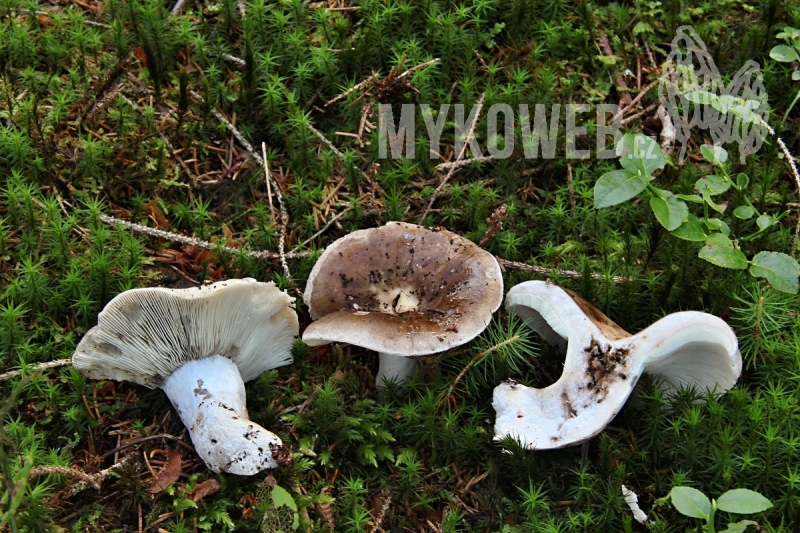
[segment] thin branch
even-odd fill
[[[499,257],[495,257],[499,264],[505,269],[528,271],[543,275],[551,275],[556,274],[563,277],[571,279],[579,279],[584,276],[581,272],[569,270],[560,270],[556,268],[547,268],[520,262],[506,260]],[[632,280],[622,276],[614,276],[612,282],[619,283]],[[601,274],[592,273],[591,278],[601,280],[606,278]]]
[[[440,171],[448,170],[452,168],[456,169],[476,163],[481,163],[495,161],[497,157],[490,155],[488,156],[484,156],[474,157],[463,159],[459,161],[451,162],[447,162],[439,164],[435,167],[435,170]]]
[[[485,97],[485,91],[480,97],[476,104],[477,108],[474,119],[470,125],[468,132],[460,151],[459,151],[453,165],[437,187],[432,195],[428,205],[420,219],[420,224],[423,222],[432,208],[435,201],[438,195],[444,186],[456,170],[456,164],[462,160],[466,151],[466,149],[474,134],[474,130],[480,115]]]
[[[288,212],[284,206],[280,189],[276,183],[274,183],[276,196],[278,200],[281,217],[281,225],[278,245],[280,261],[287,277],[290,276],[289,268],[286,260],[285,245],[285,237],[289,220]],[[262,141],[263,164],[267,183],[269,191],[270,182],[275,180],[270,173],[268,168],[266,146]],[[271,193],[270,195],[270,209],[272,214]]]
[[[236,254],[241,253],[241,249],[228,246],[220,246],[214,243],[202,240],[141,225],[106,215],[99,215],[100,220],[108,224],[119,225],[136,232],[145,234],[168,241],[191,245],[200,248],[212,250],[221,250],[227,253]],[[272,251],[249,251],[245,252],[246,256],[258,259],[273,260],[280,259],[280,254]],[[289,252],[284,255],[288,259],[308,256],[312,252]]]
[[[373,72],[369,77],[361,82],[325,103],[323,107],[326,107],[330,105],[343,99],[354,92],[359,90],[364,87],[374,82],[377,78],[377,74]]]
[[[63,366],[70,365],[72,362],[71,357],[66,359],[61,359],[43,363],[32,366],[29,370],[32,372],[36,372],[42,370],[60,367]],[[8,380],[21,375],[22,371],[18,370],[16,371],[11,371],[1,374],[0,375],[0,382]]]
[[[404,78],[417,71],[437,63],[440,61],[440,58],[435,58],[435,59],[425,62],[410,68],[396,77],[399,79]]]

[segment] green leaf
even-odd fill
[[[648,177],[640,174],[635,174],[625,170],[617,170],[605,173],[598,180],[595,186],[594,193],[594,202],[596,208],[603,208],[619,204],[636,196],[645,189],[649,181]]]
[[[750,270],[752,276],[765,278],[775,289],[780,291],[794,294],[798,294],[798,275],[800,275],[800,266],[794,258],[786,254],[775,252],[768,252],[762,251],[753,258]]]
[[[271,492],[274,508],[285,506],[296,512],[298,509],[297,505],[290,493],[279,485],[275,485]]]
[[[785,45],[777,45],[771,49],[769,54],[771,58],[777,61],[781,62],[785,62],[800,61],[800,57],[793,47]]]
[[[706,204],[708,204],[711,208],[720,213],[724,212],[728,203],[720,204],[715,203],[711,196],[710,189],[705,187],[702,191],[702,196]]]
[[[791,80],[796,81],[800,80],[800,70],[796,70],[792,72]]]
[[[687,93],[685,96],[688,100],[696,104],[709,105],[714,105],[718,102],[718,98],[716,94],[707,91],[700,90]]]
[[[701,153],[705,159],[713,164],[720,166],[726,162],[728,158],[728,154],[726,150],[720,146],[708,145],[701,145]]]
[[[709,517],[711,510],[711,503],[707,497],[700,491],[696,489],[688,487],[673,487],[670,493],[671,500],[673,505],[680,513],[690,517],[706,519]]]
[[[694,242],[705,242],[707,235],[700,221],[696,216],[689,214],[686,220],[676,229],[672,231],[672,235],[681,239]]]
[[[772,217],[768,215],[762,215],[757,218],[756,223],[760,230],[764,230],[771,226],[774,222]]]
[[[695,184],[695,190],[702,192],[707,189],[712,196],[726,192],[730,187],[731,183],[719,175],[709,175],[705,177],[698,179]]]
[[[652,196],[650,199],[650,205],[657,219],[667,230],[672,231],[678,228],[686,219],[689,214],[688,208],[686,204],[668,191],[661,190],[662,196]]]
[[[616,150],[617,156],[620,157],[620,163],[622,167],[632,173],[642,173],[649,176],[656,170],[664,168],[666,164],[662,149],[655,140],[645,135],[627,133],[622,137],[617,145]]]
[[[739,173],[736,180],[737,186],[738,189],[741,190],[745,189],[748,185],[749,183],[749,179],[747,175],[743,173]]]
[[[755,213],[755,211],[752,207],[748,206],[738,206],[733,212],[734,216],[740,219],[748,219],[752,217]]]
[[[718,246],[730,249],[734,248],[733,242],[729,238],[728,236],[723,233],[711,233],[706,239],[706,244],[711,245]]]
[[[709,230],[714,231],[718,231],[727,238],[730,234],[730,229],[728,225],[722,220],[718,218],[712,218],[708,219],[704,219],[703,222]],[[706,242],[710,244],[714,244],[716,243],[710,242]],[[730,246],[732,247],[732,242]]]
[[[704,201],[702,197],[698,195],[693,195],[677,194],[676,197],[683,200],[702,204]]]
[[[741,270],[747,268],[747,261],[746,257],[741,250],[724,246],[717,244],[707,244],[700,249],[699,257],[706,260],[719,267]],[[723,237],[721,234],[715,234]]]
[[[743,533],[749,525],[758,526],[757,522],[749,520],[743,520],[736,523],[729,523],[727,528],[719,533]]]
[[[717,509],[724,511],[739,514],[751,514],[761,512],[773,506],[770,500],[759,493],[748,489],[733,489],[722,494],[717,500]]]

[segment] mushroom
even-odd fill
[[[291,458],[290,449],[283,447],[279,437],[250,421],[246,408],[244,383],[271,369],[291,363],[290,349],[298,332],[298,319],[293,307],[294,300],[271,283],[263,283],[250,279],[225,281],[190,289],[142,288],[123,292],[109,302],[99,315],[98,322],[81,340],[73,357],[73,365],[87,377],[98,379],[126,380],[151,388],[163,388],[188,430],[197,453],[212,471],[248,475],[286,463]]]
[[[510,435],[528,449],[554,449],[581,443],[598,434],[621,409],[643,372],[648,372],[660,379],[666,395],[672,395],[683,387],[720,394],[731,388],[739,377],[742,363],[735,334],[722,319],[702,312],[688,311],[667,315],[636,335],[629,334],[577,294],[549,282],[529,281],[515,286],[506,294],[506,308],[521,318],[548,342],[567,349],[563,373],[556,383],[541,389],[530,388],[512,381],[506,381],[494,389],[493,406],[496,412],[495,441]]]
[[[314,322],[304,331],[303,340],[312,346],[335,342],[345,342],[379,352],[380,363],[376,381],[380,387],[386,381],[404,382],[414,371],[415,362],[413,358],[437,353],[468,342],[483,331],[502,302],[503,284],[500,268],[494,257],[467,239],[440,228],[427,228],[409,223],[391,222],[382,227],[356,231],[332,243],[320,257],[308,278],[304,298]]]

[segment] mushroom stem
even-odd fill
[[[272,453],[283,448],[280,438],[249,420],[246,405],[244,384],[237,366],[229,359],[220,355],[215,355],[203,359],[186,362],[171,374],[163,388],[188,430],[196,451],[214,473],[223,471],[241,475],[252,475],[266,468],[275,468],[278,464]]]
[[[399,385],[403,384],[414,372],[417,365],[417,361],[411,357],[398,356],[382,352],[379,352],[379,369],[376,378],[376,386],[384,389],[386,381],[393,382]]]

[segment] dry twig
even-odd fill
[[[470,141],[474,134],[474,130],[480,115],[485,97],[485,91],[480,97],[476,104],[477,110],[474,118],[468,130],[468,132],[463,144],[456,158],[448,172],[437,187],[432,195],[428,205],[420,219],[420,224],[423,222],[432,208],[435,201],[438,195],[444,186],[456,170],[456,164],[462,160]]]

